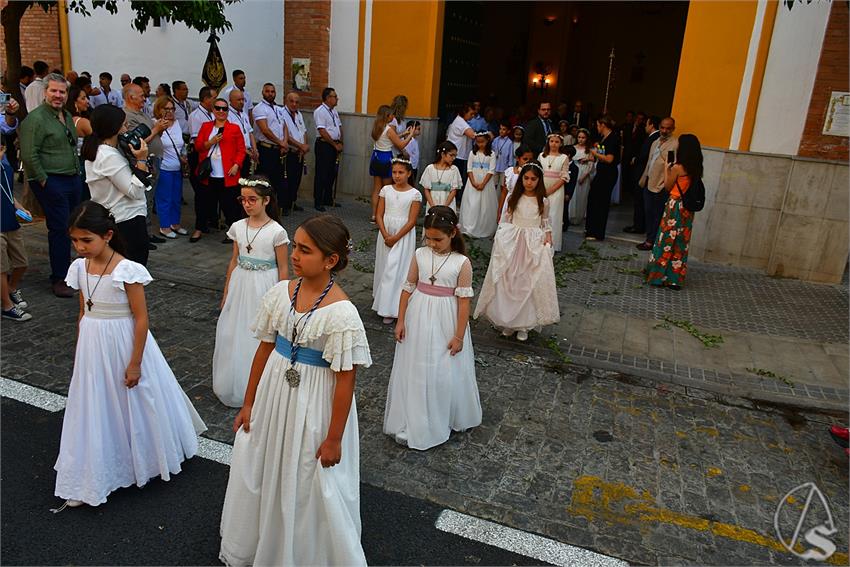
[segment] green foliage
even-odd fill
[[[683,320],[674,320],[668,317],[665,317],[664,321],[670,325],[677,327],[687,332],[699,340],[707,348],[717,348],[725,341],[721,335],[713,335],[700,332],[691,322]]]
[[[787,385],[792,387],[796,385],[792,380],[784,376],[775,373],[771,371],[760,368],[753,368],[749,367],[745,369],[751,373],[759,376],[764,377],[770,378],[781,381]]]
[[[373,239],[366,237],[357,242],[354,247],[354,250],[358,252],[364,252],[368,250]]]
[[[551,335],[546,339],[545,344],[548,349],[558,358],[561,363],[565,364],[569,364],[573,361],[569,357],[564,354],[560,347],[559,340],[557,335]]]
[[[129,5],[134,14],[131,26],[141,34],[156,20],[173,23],[182,22],[188,27],[202,33],[212,32],[217,34],[232,29],[232,25],[226,18],[224,12],[225,6],[240,0],[184,0],[174,1],[130,0]],[[103,8],[113,15],[118,12],[118,0],[67,0],[68,10],[87,16],[91,15],[89,5],[94,9]],[[55,1],[51,2],[41,0],[37,3],[46,9],[44,5],[56,5]]]
[[[354,269],[361,272],[366,273],[374,273],[374,268],[360,263],[355,261],[351,264]]]

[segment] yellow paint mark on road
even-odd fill
[[[793,495],[788,495],[786,499],[786,502],[789,504],[794,504],[798,501],[797,500]]]
[[[738,487],[739,491],[744,492],[749,492],[751,491],[751,487],[749,485],[743,484]]]
[[[770,443],[766,445],[768,448],[780,450],[788,454],[792,453],[794,451],[790,447],[784,446],[774,443]]]
[[[716,437],[720,434],[716,428],[710,427],[699,426],[694,428],[696,432],[701,433],[707,435],[711,437]]]
[[[598,477],[585,475],[575,479],[571,503],[567,510],[573,515],[583,517],[589,521],[602,520],[612,523],[638,526],[653,523],[661,523],[704,532],[709,532],[716,536],[739,542],[744,542],[781,552],[787,552],[782,543],[777,540],[747,528],[688,515],[657,507],[651,494],[645,490],[641,492],[637,489],[623,483],[605,481]],[[834,553],[826,563],[836,565],[847,565],[850,560],[847,553]]]
[[[687,436],[688,435],[684,432],[680,431],[676,431],[675,434],[677,437],[682,438],[686,438]]]
[[[716,477],[722,475],[722,470],[718,468],[714,467],[709,467],[705,475],[711,478]]]

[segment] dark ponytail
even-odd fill
[[[109,242],[109,246],[117,253],[126,257],[126,243],[118,228],[114,216],[102,205],[89,199],[76,207],[70,214],[69,231],[74,228],[88,231],[104,238],[111,229],[113,235]]]
[[[111,104],[104,104],[97,107],[91,112],[90,121],[92,129],[92,133],[84,139],[80,154],[83,159],[89,161],[95,161],[98,149],[104,140],[108,139],[118,134],[125,121],[126,116],[123,110]]]
[[[425,217],[423,225],[424,229],[434,229],[439,230],[451,238],[450,246],[452,251],[466,255],[466,251],[465,242],[458,227],[459,220],[457,214],[450,207],[443,205],[435,205],[429,209]]]
[[[255,192],[259,197],[269,197],[269,201],[265,208],[267,216],[275,222],[280,222],[280,210],[276,198],[276,193],[269,182],[268,178],[263,175],[253,175],[246,178],[240,178],[240,187],[248,188]],[[258,181],[263,182],[253,185],[242,184],[242,180],[251,182]]]

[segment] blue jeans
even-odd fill
[[[43,188],[37,181],[30,181],[30,187],[44,211],[48,230],[49,255],[51,268],[51,278],[53,282],[64,281],[70,264],[70,255],[71,241],[68,233],[70,213],[80,202],[82,187],[81,177],[77,175],[57,175],[49,174]]]
[[[161,170],[159,176],[155,192],[155,198],[157,214],[161,229],[168,229],[174,225],[179,225],[180,221],[182,200],[182,187],[183,183],[182,172],[179,170],[175,171]]]

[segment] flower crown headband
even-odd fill
[[[487,131],[478,131],[480,132],[475,132],[475,137],[490,137],[492,136],[491,132]]]
[[[547,136],[547,140],[550,138],[555,137],[559,138],[562,143],[564,142],[564,139],[562,135],[558,133],[551,133]]]
[[[398,158],[393,158],[390,163],[398,163],[405,164],[411,166],[412,166],[412,161],[408,160],[396,157]]]
[[[537,169],[542,173],[543,171],[542,167],[537,163],[535,162],[530,162],[523,166],[524,167],[529,167],[529,166],[533,167]]]
[[[240,178],[238,182],[239,185],[245,187],[254,187],[258,185],[270,189],[271,187],[270,183],[264,180],[257,179],[253,180],[248,179],[244,178]]]

